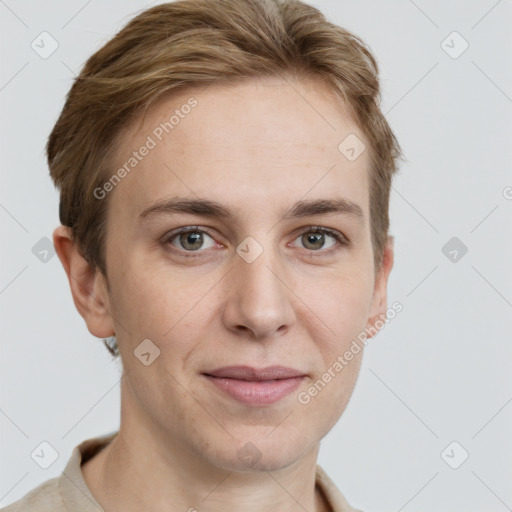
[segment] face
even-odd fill
[[[362,358],[362,351],[338,372],[335,364],[375,315],[385,310],[386,275],[374,274],[369,215],[368,151],[352,162],[337,148],[350,133],[366,140],[323,82],[289,84],[276,78],[231,85],[215,84],[164,98],[124,131],[114,167],[119,170],[137,150],[137,162],[109,192],[106,260],[109,285],[107,320],[116,334],[127,381],[123,399],[132,420],[215,467],[238,471],[246,469],[249,458],[254,469],[275,470],[285,468],[311,453],[343,413],[354,388]],[[311,386],[323,379],[325,385],[310,393]],[[330,370],[330,383],[323,375]]]

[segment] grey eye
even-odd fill
[[[197,251],[200,249],[204,249],[215,246],[215,241],[206,233],[200,230],[195,229],[188,231],[179,233],[173,236],[169,241],[171,244],[179,249],[182,249],[188,251]],[[211,240],[210,245],[205,245],[205,237]]]

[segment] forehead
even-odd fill
[[[348,159],[344,142],[356,136],[361,145],[366,144],[364,135],[350,117],[343,103],[323,81],[299,82],[277,78],[267,78],[235,83],[215,83],[164,96],[121,132],[114,167],[129,169],[110,200],[120,206],[122,202],[129,203],[132,211],[141,211],[157,200],[170,196],[201,196],[238,205],[242,208],[259,205],[259,209],[286,200],[297,200],[305,196],[322,198],[346,196],[366,210],[368,205],[368,151],[364,150],[356,160]]]

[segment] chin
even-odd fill
[[[311,437],[306,438],[303,434],[300,439],[292,438],[292,432],[284,430],[273,438],[272,434],[266,438],[262,435],[246,435],[231,439],[222,452],[218,451],[210,454],[212,463],[216,466],[228,471],[241,472],[271,472],[283,470],[295,464],[316,447],[311,444]]]
[[[216,457],[215,465],[219,468],[228,471],[242,473],[253,473],[274,472],[283,470],[291,466],[300,460],[300,456],[296,453],[290,456],[285,456],[282,454],[274,454],[270,457],[262,455],[260,459],[246,459],[241,461],[237,456],[233,457],[229,457],[226,453],[220,460]]]

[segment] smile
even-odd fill
[[[203,374],[216,388],[239,402],[253,406],[261,406],[273,404],[288,395],[299,387],[306,375],[299,371],[293,369],[275,366],[261,369],[257,369],[247,366],[233,366],[219,369]]]

